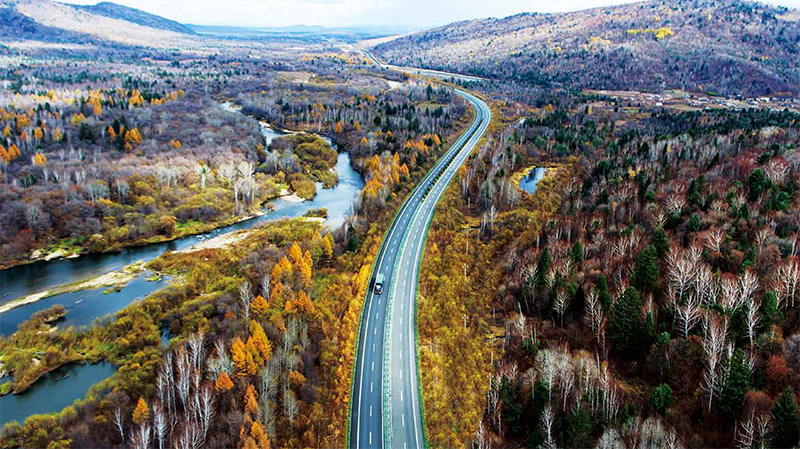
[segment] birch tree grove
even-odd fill
[[[213,374],[215,370],[211,367],[218,363],[213,359],[208,359],[208,367],[206,363],[205,339],[203,333],[196,333],[191,335],[185,345],[178,347],[175,354],[167,353],[163,358],[156,379],[156,401],[152,404],[150,418],[131,430],[134,447],[145,449],[150,447],[153,442],[157,443],[159,449],[170,447],[177,449],[199,449],[205,442],[215,414],[215,398],[211,379],[206,378],[206,373]],[[121,434],[122,430],[121,424],[117,424]]]

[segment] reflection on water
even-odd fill
[[[520,186],[525,192],[529,193],[533,193],[536,191],[538,183],[544,176],[546,172],[546,167],[536,167],[531,170],[529,174],[524,177],[520,182]]]

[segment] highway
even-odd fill
[[[417,276],[424,250],[425,237],[437,203],[444,190],[485,132],[491,120],[491,110],[482,100],[462,90],[456,90],[457,94],[469,101],[477,111],[471,125],[454,143],[409,196],[399,210],[384,238],[375,263],[362,315],[356,358],[351,405],[349,444],[354,449],[395,447],[404,449],[423,448],[425,444],[417,366],[416,313]],[[372,284],[380,273],[385,279],[382,292],[377,295]],[[445,74],[450,77],[459,75]]]
[[[380,61],[370,52],[361,50],[361,53],[375,64],[385,69],[400,71],[410,74],[429,76],[445,79],[455,78],[464,81],[483,81],[487,79],[478,76],[468,75],[446,72],[430,69],[406,67],[392,65],[383,63]]]

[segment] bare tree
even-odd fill
[[[764,449],[769,447],[770,439],[770,434],[772,430],[772,426],[768,414],[763,414],[756,418],[754,410],[748,418],[741,422],[739,427],[736,432],[736,442],[738,447],[744,449]]]
[[[562,410],[566,410],[567,400],[572,390],[575,379],[570,356],[565,347],[563,353],[559,354],[557,365],[557,373],[559,388],[561,394]]]
[[[475,433],[474,438],[475,445],[476,449],[491,449],[491,439],[487,438],[482,419],[479,423],[478,428]]]
[[[163,449],[164,441],[167,429],[167,422],[165,414],[163,409],[160,404],[156,404],[153,408],[153,427],[156,439],[157,439],[159,449]]]
[[[702,386],[708,397],[708,411],[710,411],[714,396],[719,386],[720,374],[720,366],[725,348],[727,335],[727,318],[720,318],[714,317],[709,314],[705,322],[705,338],[703,342],[703,347],[707,362],[706,370],[705,371]]]
[[[675,309],[679,323],[684,334],[684,338],[688,338],[689,333],[700,321],[702,317],[702,310],[699,306],[696,295],[689,295],[683,305],[677,305]]]
[[[557,370],[555,354],[549,349],[543,349],[537,354],[536,367],[541,379],[546,383],[548,390],[548,401],[552,401],[552,391],[557,375]]]
[[[544,447],[550,449],[555,449],[556,447],[553,437],[552,432],[552,427],[554,423],[555,415],[552,408],[549,402],[545,407],[541,414],[541,430],[545,437]]]
[[[689,289],[693,281],[697,265],[693,258],[689,256],[689,252],[681,251],[673,247],[668,256],[668,277],[670,285],[674,290],[677,300],[681,301],[684,295]]]
[[[214,416],[214,398],[210,387],[202,388],[199,394],[199,419],[203,436],[203,440],[205,441],[212,420]]]
[[[146,423],[141,423],[135,432],[134,443],[133,445],[134,449],[147,449],[150,447],[151,439],[151,430],[150,425]]]
[[[774,279],[776,285],[775,292],[778,297],[779,305],[786,306],[794,309],[795,301],[800,291],[800,265],[795,258],[779,266],[775,274]]]
[[[749,341],[750,347],[753,348],[756,327],[758,326],[759,320],[759,315],[760,301],[754,298],[749,304],[746,311],[746,322]]]
[[[553,308],[560,317],[561,325],[563,328],[563,316],[566,311],[569,304],[569,297],[562,289],[556,293],[556,298],[553,304]]]
[[[249,282],[245,281],[239,287],[240,300],[242,304],[243,308],[243,314],[246,321],[249,322],[250,318],[250,307],[253,297],[250,291],[250,286]]]
[[[114,422],[120,434],[121,439],[123,443],[123,445],[125,440],[124,436],[123,419],[123,415],[121,410],[119,407],[115,409],[114,418]]]

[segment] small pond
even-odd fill
[[[526,192],[531,194],[535,192],[537,188],[539,182],[545,175],[547,169],[544,167],[535,167],[524,177],[520,180],[520,188]]]

